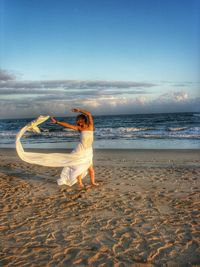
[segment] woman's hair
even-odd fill
[[[87,116],[83,114],[79,114],[76,118],[76,122],[80,119],[84,120],[86,124],[88,122],[87,117]]]

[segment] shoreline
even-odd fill
[[[101,161],[106,164],[112,164],[112,160],[119,161],[119,164],[125,164],[127,161],[130,164],[137,164],[137,162],[143,163],[145,164],[146,162],[159,164],[164,162],[168,163],[172,163],[176,164],[181,163],[188,165],[190,163],[196,164],[200,163],[200,149],[142,149],[93,149],[94,156],[93,154],[94,165],[97,161],[97,164],[101,163]],[[73,149],[25,149],[25,151],[29,152],[42,153],[71,153]],[[8,154],[8,156],[15,156],[19,161],[23,162],[18,156],[16,150],[13,148],[0,148],[0,155],[5,156]],[[109,161],[105,163],[103,157],[109,158]]]
[[[192,166],[196,167],[200,166],[200,149],[146,149],[94,149],[93,153],[93,157],[94,167],[99,165],[102,166],[102,165],[115,167],[116,163],[121,166],[131,167],[145,167],[150,166],[169,167]],[[0,156],[6,157],[7,159],[11,158],[13,160],[15,159],[20,162],[27,164],[20,159],[17,154],[16,150],[12,148],[5,148],[0,150]],[[28,152],[43,153],[71,153],[73,149],[24,149]]]
[[[121,150],[121,149],[150,150],[177,150],[181,149],[188,150],[200,150],[200,140],[198,139],[169,139],[131,139],[132,140],[126,139],[110,139],[106,140],[96,138],[98,139],[94,141],[93,146],[94,149],[116,149]],[[59,142],[59,138],[56,142],[44,142],[34,143],[30,142],[26,143],[27,142],[21,143],[25,149],[53,149],[51,150],[57,149],[61,150],[66,149],[73,149],[78,144],[79,140],[69,141],[65,141]],[[9,144],[0,144],[0,149],[7,148],[15,148],[15,141]]]
[[[97,151],[101,151],[105,152],[109,151],[124,152],[134,151],[139,152],[139,151],[144,152],[150,151],[151,152],[157,152],[155,151],[162,152],[173,152],[171,151],[178,152],[185,152],[200,151],[200,148],[184,149],[186,148],[180,149],[174,148],[176,149],[160,149],[162,148],[154,149],[151,148],[149,149],[140,148],[142,149],[136,148],[137,149],[131,148],[95,148],[92,150]],[[24,148],[24,150],[29,151],[57,151],[55,152],[64,151],[70,151],[74,149],[65,148],[28,148]],[[0,151],[13,151],[17,150],[15,148],[7,147],[0,147]]]

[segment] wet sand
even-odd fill
[[[0,210],[0,266],[124,266],[199,266],[200,262],[199,234],[200,226],[200,150],[94,150],[94,163],[96,175],[96,180],[100,185],[96,187],[90,187],[89,176],[83,180],[87,187],[81,191],[76,185],[70,188],[65,186],[58,187],[55,180],[60,176],[61,168],[49,168],[28,164],[20,160],[13,149],[0,149],[0,195],[1,199]]]

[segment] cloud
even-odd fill
[[[29,90],[29,92],[34,93],[34,89],[47,90],[51,89],[62,90],[70,89],[71,90],[86,90],[90,89],[97,90],[106,90],[110,89],[117,90],[117,89],[121,90],[134,89],[141,90],[141,88],[150,88],[157,85],[156,84],[144,82],[121,81],[115,81],[93,80],[52,80],[30,81],[17,81],[13,75],[8,72],[4,70],[0,70],[0,89],[9,90],[13,90],[17,89],[24,90]]]
[[[152,93],[141,89],[133,89],[115,90],[111,90],[107,89],[107,90],[86,89],[81,91],[79,90],[73,90],[53,89],[44,89],[46,90],[40,89],[33,89],[35,90],[29,89],[0,89],[0,95],[19,95],[19,97],[22,95],[26,97],[33,97],[34,94],[36,98],[39,95],[44,95],[49,98],[51,96],[54,100],[55,98],[57,99],[61,97],[67,97],[71,95],[93,96],[106,95],[121,95],[123,91],[123,94],[131,94],[129,95],[138,94],[147,94]]]
[[[107,114],[149,113],[166,112],[200,112],[200,98],[191,98],[186,90],[173,91],[157,96],[153,95],[153,88],[157,84],[140,82],[110,81],[94,81],[72,80],[34,81],[17,81],[15,77],[7,72],[1,70],[0,91],[0,110],[1,118],[36,117],[41,114],[46,114],[58,116],[65,116],[72,115],[69,110],[73,107],[78,107],[88,109],[96,115]],[[150,98],[148,94],[152,94]]]
[[[175,92],[174,95],[175,100],[179,102],[186,101],[188,98],[188,94],[185,92]]]
[[[1,70],[2,78],[0,82],[0,95],[3,100],[10,99],[11,95],[13,96],[13,102],[20,99],[27,102],[35,102],[33,103],[44,101],[54,101],[66,99],[76,99],[78,100],[88,98],[100,97],[104,95],[112,96],[117,95],[135,95],[148,94],[152,92],[148,89],[157,85],[150,83],[141,82],[123,81],[108,81],[98,80],[94,81],[82,80],[55,80],[33,81],[18,81],[5,70]]]
[[[36,117],[41,114],[47,115],[64,116],[74,115],[69,111],[74,107],[78,107],[90,110],[94,115],[121,114],[151,113],[155,113],[182,112],[200,112],[200,98],[191,98],[187,97],[187,99],[184,97],[180,100],[179,96],[184,95],[183,92],[177,92],[171,94],[171,98],[165,96],[165,101],[160,97],[150,100],[144,96],[139,96],[127,97],[116,95],[111,96],[107,95],[102,95],[99,97],[89,97],[83,98],[75,97],[67,99],[63,98],[51,101],[39,98],[35,101],[24,99],[19,99],[15,101],[11,100],[0,101],[0,113],[3,119],[4,118]]]
[[[144,105],[145,104],[147,100],[145,96],[140,96],[136,98],[136,103],[141,104],[139,105]]]
[[[39,90],[37,89],[43,90],[43,91],[52,89],[61,90],[77,90],[77,89],[82,91],[90,89],[97,90],[119,90],[136,89],[137,91],[141,91],[142,89],[140,88],[150,88],[157,85],[153,84],[147,83],[140,82],[142,83],[131,82],[119,81],[78,81],[74,80],[74,81],[69,80],[51,81],[16,81],[6,80],[8,81],[0,82],[0,90],[12,90],[12,92],[19,90],[26,90],[30,92],[30,93],[34,93],[34,90]]]
[[[9,72],[5,70],[0,69],[0,84],[4,82],[15,80],[16,76],[15,78],[15,75],[10,72]]]
[[[160,95],[158,99],[160,103],[175,102],[175,103],[178,102],[183,102],[187,101],[189,97],[188,98],[188,93],[184,91],[180,91],[176,92],[171,92]]]

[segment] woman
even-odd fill
[[[82,178],[86,176],[88,170],[89,172],[92,185],[99,185],[95,181],[94,175],[94,171],[92,163],[93,155],[92,142],[93,144],[93,131],[94,129],[92,115],[87,111],[79,109],[73,109],[72,112],[79,112],[83,113],[77,116],[77,125],[72,125],[68,123],[64,122],[58,122],[53,116],[51,118],[52,122],[63,126],[71,129],[79,131],[81,134],[80,142],[72,152],[73,153],[44,153],[24,151],[21,139],[28,130],[33,132],[40,133],[38,126],[43,123],[51,117],[48,116],[40,116],[36,119],[25,126],[20,130],[16,137],[16,150],[19,156],[22,160],[27,162],[31,164],[35,164],[43,166],[52,167],[64,167],[60,177],[58,180],[58,184],[61,185],[63,184],[71,186],[77,182],[78,182],[79,186],[83,188]]]
[[[64,127],[78,131],[81,133],[80,140],[80,142],[72,152],[74,154],[79,154],[82,156],[80,157],[85,157],[89,158],[89,161],[85,164],[81,164],[74,167],[75,166],[68,166],[64,168],[61,174],[61,178],[57,181],[59,185],[66,184],[70,183],[70,181],[74,181],[75,177],[77,179],[78,183],[81,188],[84,187],[82,180],[86,175],[88,170],[90,176],[91,184],[95,186],[96,185],[98,185],[95,181],[93,163],[92,164],[93,152],[92,146],[93,140],[93,134],[94,128],[93,119],[91,113],[87,111],[77,108],[71,110],[74,112],[78,112],[82,113],[80,114],[76,117],[76,125],[73,125],[66,122],[61,122],[55,119],[55,117],[51,117],[51,119],[52,123],[60,125]]]

